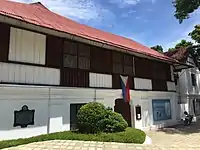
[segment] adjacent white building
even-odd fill
[[[176,59],[189,65],[189,68],[177,71],[175,74],[176,92],[177,90],[178,96],[178,103],[180,106],[180,110],[177,110],[177,118],[181,119],[184,115],[183,112],[186,111],[195,116],[194,120],[195,119],[196,120],[200,119],[200,72],[198,68],[198,66],[195,62],[194,59],[190,53],[189,48],[183,48],[181,49],[176,50],[173,52],[169,52],[165,53],[166,55]]]

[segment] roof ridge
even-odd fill
[[[38,7],[44,8],[48,10],[49,10],[47,7],[40,2],[38,1],[39,2],[29,3],[29,5],[39,6]]]

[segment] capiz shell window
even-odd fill
[[[157,121],[168,120],[172,118],[171,113],[171,105],[170,100],[166,99],[153,99],[152,101],[153,117],[154,121]]]

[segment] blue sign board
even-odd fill
[[[171,115],[171,107],[170,100],[166,99],[168,100],[162,99],[153,99],[152,102],[153,113],[153,117],[154,121],[157,121],[168,120],[172,118]]]

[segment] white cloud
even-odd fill
[[[123,8],[127,6],[131,6],[136,5],[139,3],[144,2],[151,2],[152,4],[156,3],[157,0],[109,0],[109,2],[113,4],[117,4],[119,6],[117,7]]]
[[[157,0],[151,0],[151,1],[153,5],[156,1]]]
[[[136,10],[131,10],[127,12],[121,14],[121,17],[125,18],[129,17],[135,13],[136,13]]]
[[[134,5],[140,2],[140,0],[123,0],[123,1],[125,4]]]
[[[100,5],[96,3],[92,0],[12,0],[14,1],[23,2],[27,3],[38,2],[38,1],[45,5],[48,9],[57,13],[75,20],[82,20],[87,21],[91,20],[96,21],[100,21],[104,19],[108,16],[109,17],[115,17],[113,13],[111,11],[104,8]]]
[[[124,8],[126,6],[134,5],[138,4],[141,0],[109,0],[109,2],[113,4],[117,4],[120,8]]]

